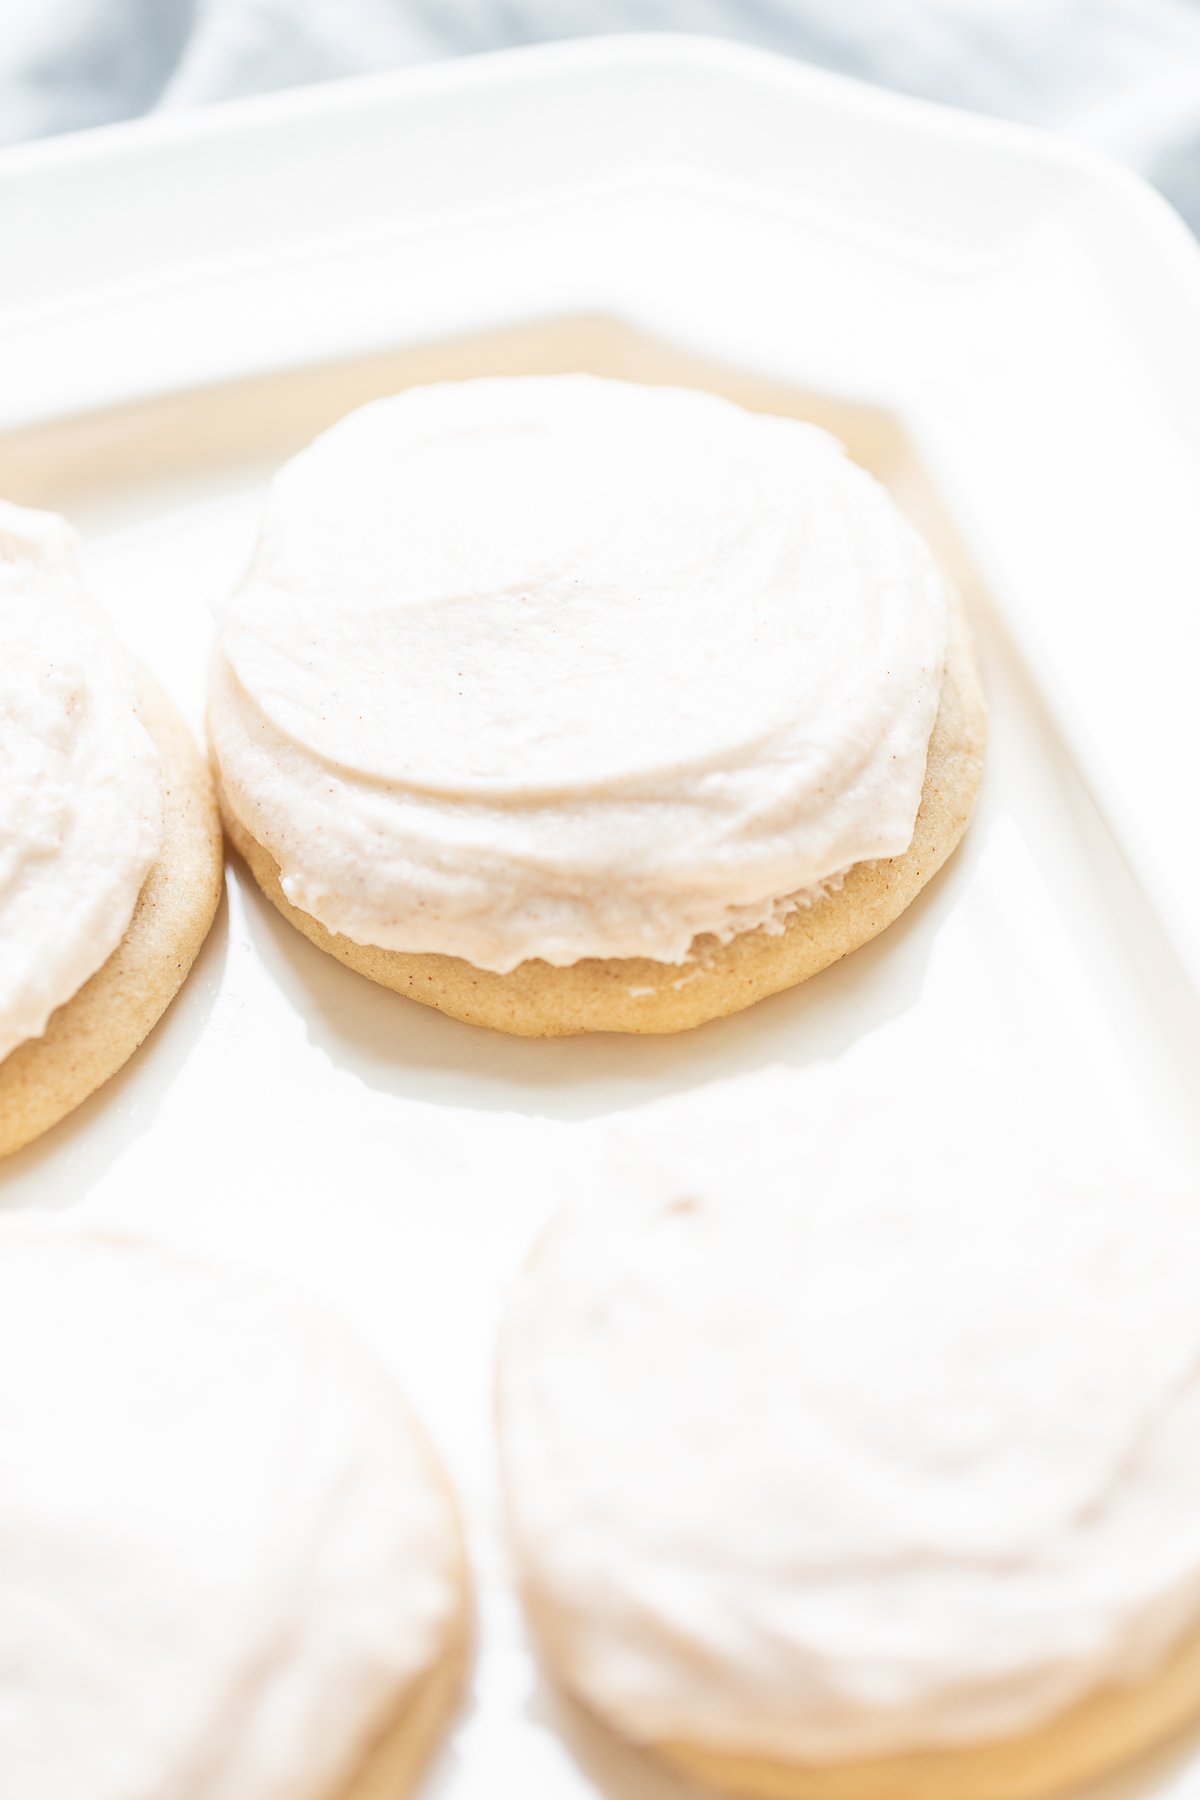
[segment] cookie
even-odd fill
[[[162,846],[141,888],[128,929],[115,950],[77,992],[54,1011],[42,1035],[27,1039],[0,1062],[0,1156],[18,1150],[62,1119],[124,1065],[158,1021],[182,985],[213,921],[223,887],[223,843],[211,774],[182,719],[156,682],[144,670],[138,677],[139,713],[161,759],[163,808]]]
[[[462,1019],[519,1035],[676,1031],[728,1013],[805,979],[873,937],[903,910],[958,843],[976,800],[985,734],[984,706],[968,630],[925,546],[880,487],[815,426],[746,412],[712,395],[572,376],[445,383],[361,408],[285,468],[274,482],[251,570],[222,612],[208,724],[228,831],[268,896],[309,939],[371,979]]]
[[[444,1728],[460,1690],[467,1652],[466,1573],[460,1525],[443,1470],[391,1377],[341,1323],[318,1304],[251,1273],[136,1238],[32,1224],[5,1230],[0,1248],[0,1638],[8,1704],[0,1712],[0,1759],[15,1790],[32,1800],[85,1791],[94,1800],[186,1793],[204,1800],[368,1800],[405,1793]]]
[[[811,1080],[782,1074],[642,1116],[625,1145],[589,1162],[597,1187],[552,1223],[514,1295],[504,1330],[498,1383],[501,1445],[514,1539],[531,1617],[553,1675],[619,1737],[729,1792],[790,1800],[1035,1800],[1119,1766],[1200,1715],[1200,1321],[1193,1301],[1200,1264],[1200,1204],[1191,1175],[1170,1185],[1148,1166],[1061,1154],[1054,1169],[1002,1136],[957,1147],[946,1131],[933,1158],[894,1079],[860,1092],[820,1070]]]
[[[189,970],[216,912],[223,876],[222,836],[211,777],[182,721],[151,677],[138,668],[84,588],[77,535],[59,516],[0,502],[0,901],[0,1157],[19,1148],[52,1126],[123,1065],[164,1011]]]

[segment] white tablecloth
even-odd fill
[[[612,31],[677,29],[740,38],[903,90],[1058,129],[1106,149],[1144,172],[1200,230],[1200,0],[0,0],[0,143],[178,106],[507,45]]]

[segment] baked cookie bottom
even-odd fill
[[[152,677],[139,671],[140,715],[159,752],[163,774],[164,834],[160,854],[144,881],[128,930],[112,955],[75,995],[53,1012],[45,1033],[18,1046],[0,1064],[0,1157],[14,1152],[53,1126],[123,1066],[159,1019],[182,984],[212,924],[223,884],[223,851],[220,821],[211,775],[185,724]]]
[[[830,1766],[800,1766],[675,1744],[655,1745],[655,1755],[719,1790],[753,1800],[1043,1800],[1115,1770],[1151,1750],[1200,1717],[1200,1635],[1190,1636],[1147,1681],[1131,1686],[1112,1686],[1099,1690],[1033,1733],[989,1743]]]
[[[790,915],[779,933],[757,928],[723,943],[710,935],[699,937],[682,965],[642,959],[585,959],[563,968],[533,958],[505,975],[483,970],[458,957],[432,953],[413,954],[365,946],[330,931],[284,897],[276,860],[246,829],[222,794],[222,807],[229,836],[269,900],[310,941],[368,979],[466,1022],[525,1037],[556,1037],[599,1031],[650,1034],[677,1032],[726,1015],[809,978],[877,935],[904,910],[947,859],[963,835],[977,796],[986,736],[986,710],[966,620],[954,607],[938,715],[930,739],[922,798],[910,848],[899,858],[860,863],[849,871],[840,890]]]
[[[469,1660],[469,1636],[465,1626],[434,1668],[421,1679],[341,1796],[341,1800],[404,1800],[424,1774],[462,1697]]]

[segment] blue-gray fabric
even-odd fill
[[[682,30],[741,39],[904,91],[1060,130],[1107,150],[1147,175],[1200,230],[1200,0],[0,0],[0,142],[11,142],[144,113],[493,48],[616,31]]]

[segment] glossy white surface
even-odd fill
[[[499,1532],[490,1419],[493,1335],[508,1282],[587,1151],[579,1125],[734,1072],[831,1060],[852,1082],[858,1043],[890,1055],[920,1108],[969,1133],[979,1092],[1017,1129],[1048,1119],[1103,1155],[1097,1111],[1123,1132],[1187,1136],[1200,1057],[1195,987],[1200,841],[1191,824],[1200,724],[1193,702],[1200,558],[1200,282],[1194,245],[1137,184],[1056,146],[720,47],[606,42],[300,95],[14,156],[0,174],[10,254],[2,278],[0,494],[67,510],[88,534],[90,568],[123,633],[199,721],[211,600],[240,570],[266,476],[325,424],[372,394],[444,374],[568,368],[693,383],[828,424],[907,506],[974,609],[992,712],[993,742],[978,817],[954,862],[884,938],[802,989],[678,1040],[517,1043],[471,1030],[368,986],[308,946],[232,871],[229,901],[183,995],[133,1064],[77,1116],[0,1172],[0,1203],[156,1222],[167,1232],[284,1270],[348,1307],[405,1378],[463,1494],[484,1603],[475,1696],[428,1787],[441,1800],[490,1800],[499,1791],[654,1800],[684,1793],[565,1714],[528,1659]],[[1182,1799],[1197,1779],[1179,1753],[1103,1793]]]

